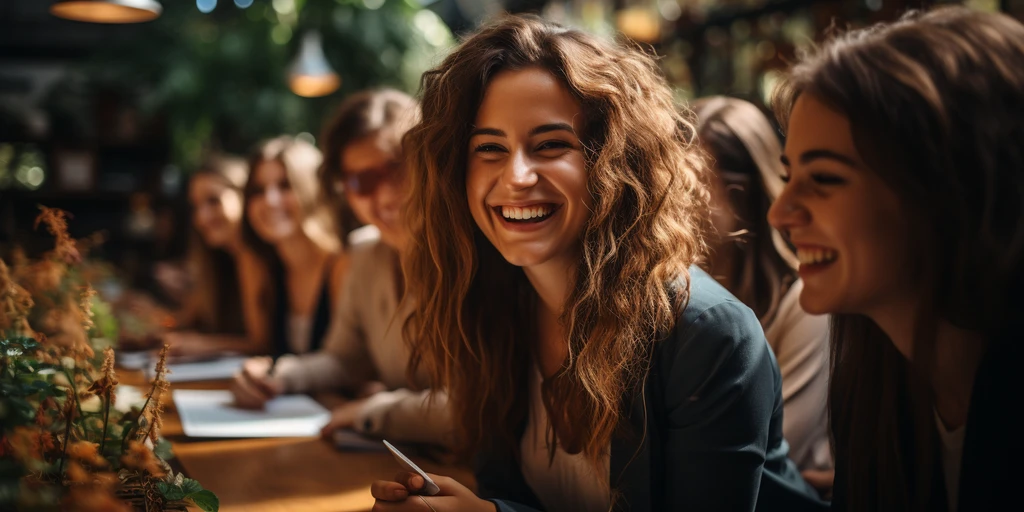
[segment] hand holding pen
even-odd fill
[[[283,382],[272,373],[276,362],[275,358],[265,357],[258,357],[246,360],[241,369],[235,376],[230,387],[237,407],[252,409],[260,409],[264,407],[267,401],[284,392]]]

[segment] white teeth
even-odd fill
[[[834,261],[838,255],[836,251],[829,249],[813,248],[815,249],[797,249],[797,258],[802,265],[807,265],[824,263],[828,263]]]
[[[551,209],[547,206],[520,207],[510,206],[501,206],[501,214],[505,219],[523,220],[527,220],[535,218],[545,217],[551,213]]]

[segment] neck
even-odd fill
[[[570,284],[575,275],[576,269],[574,263],[553,261],[540,265],[524,268],[524,272],[538,296],[539,300],[538,307],[544,310],[545,314],[557,318],[561,316],[569,291]]]
[[[568,340],[562,325],[559,320],[563,312],[571,283],[576,271],[575,263],[561,262],[548,262],[543,265],[524,268],[524,272],[537,294],[538,298],[535,322],[537,331],[535,344],[533,348],[535,360],[543,376],[548,378],[556,374],[562,367],[569,352]]]
[[[308,269],[311,262],[323,256],[324,251],[304,234],[300,233],[274,246],[285,267],[291,269]]]
[[[231,257],[237,261],[245,249],[245,245],[242,239],[240,228],[231,239],[224,247],[224,249]]]
[[[980,333],[959,328],[944,320],[939,319],[937,324],[933,343],[930,368],[924,369],[934,397],[935,410],[947,428],[952,429],[957,428],[966,422],[975,376],[987,347],[984,337]],[[914,305],[908,303],[900,307],[885,308],[882,312],[868,316],[889,336],[895,346],[908,361],[913,361],[915,352],[915,320],[920,313]]]

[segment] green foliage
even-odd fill
[[[93,329],[89,333],[92,338],[100,338],[113,341],[117,339],[119,330],[118,322],[116,317],[110,304],[97,296],[90,298],[91,304],[91,308],[94,315],[93,319],[94,325]]]
[[[0,259],[0,510],[23,509],[64,509],[78,501],[113,504],[118,501],[141,510],[157,510],[165,505],[164,500],[148,491],[164,481],[167,465],[160,457],[170,457],[170,443],[157,437],[162,398],[168,394],[166,374],[166,347],[162,353],[145,404],[124,414],[113,407],[117,383],[111,339],[97,338],[97,334],[116,336],[116,324],[109,320],[109,308],[95,297],[80,263],[80,252],[67,234],[64,212],[44,208],[40,217],[57,239],[56,248],[34,263],[20,258],[14,267]],[[184,499],[208,510],[217,510],[216,497],[191,483]],[[157,441],[154,453],[145,445],[146,439]]]
[[[205,490],[202,487],[195,479],[184,478],[180,473],[174,482],[162,482],[157,484],[157,488],[163,497],[169,501],[190,501],[196,506],[206,512],[216,512],[219,508],[219,500],[211,491]]]
[[[326,112],[346,94],[363,88],[387,85],[415,93],[421,73],[435,63],[437,55],[451,44],[451,36],[441,20],[430,11],[422,11],[417,1],[387,0],[378,9],[368,9],[361,0],[294,0],[277,2],[260,1],[243,10],[223,1],[211,14],[200,13],[193,2],[165,2],[163,15],[141,32],[140,39],[112,48],[94,62],[88,75],[137,95],[145,112],[165,115],[172,141],[172,158],[188,171],[196,166],[204,151],[212,147],[242,153],[259,140],[285,133],[318,132]],[[342,80],[341,89],[325,98],[299,98],[287,88],[286,76],[305,32],[318,29],[322,36],[325,56]]]

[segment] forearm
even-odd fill
[[[433,393],[429,390],[417,391],[405,389],[376,393],[366,401],[355,423],[355,429],[363,433],[395,441],[405,441],[436,444],[450,446],[452,441],[452,427],[450,415],[447,405],[447,396],[443,393]]]
[[[294,355],[283,355],[277,362],[274,368],[273,377],[281,382],[285,391],[289,393],[303,393],[316,391],[333,390],[355,384],[347,373],[344,365],[336,356],[328,352],[321,351],[298,356]]]

